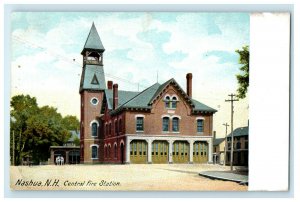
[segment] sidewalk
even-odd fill
[[[228,171],[202,171],[204,172],[200,172],[199,175],[205,177],[213,179],[215,179],[227,181],[231,181],[239,183],[239,184],[248,185],[248,175],[239,174],[234,172]]]

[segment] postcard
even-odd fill
[[[251,134],[249,137],[249,97],[255,96],[249,92],[249,62],[251,46],[250,39],[250,13],[242,12],[89,12],[12,12],[11,17],[11,68],[10,127],[10,189],[15,190],[65,190],[138,191],[247,191],[249,184],[249,145]]]

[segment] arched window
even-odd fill
[[[108,158],[112,157],[111,156],[111,146],[109,144],[108,149]]]
[[[111,135],[111,131],[112,125],[113,124],[109,123],[109,135]]]
[[[172,98],[171,107],[171,108],[176,109],[177,105],[177,98],[175,96]]]
[[[123,120],[119,119],[119,132],[122,132],[122,121]]]
[[[179,118],[178,117],[174,117],[172,120],[172,131],[177,132],[179,131]]]
[[[114,158],[117,158],[117,144],[115,144],[114,147]]]
[[[198,133],[202,133],[203,131],[203,119],[198,119],[197,122],[197,131]]]
[[[118,124],[117,120],[114,121],[115,131],[115,135],[118,135]]]
[[[165,102],[165,106],[166,108],[170,108],[170,97],[168,96],[166,96],[164,102]]]
[[[97,130],[98,126],[96,122],[92,123],[92,135],[93,137],[97,137]]]
[[[169,130],[169,117],[163,117],[163,121],[162,128],[164,132],[170,131]]]
[[[91,147],[92,151],[92,159],[97,159],[98,157],[98,147],[97,146],[93,146]]]

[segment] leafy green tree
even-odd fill
[[[75,146],[80,146],[80,139],[77,137],[75,137],[74,142]]]
[[[239,55],[239,64],[243,65],[239,69],[243,72],[240,74],[236,75],[238,82],[239,86],[237,90],[237,97],[241,98],[241,99],[245,98],[248,90],[249,82],[249,45],[242,47],[242,50],[236,50],[236,51]]]
[[[80,128],[80,124],[78,118],[76,116],[68,115],[64,117],[62,121],[63,124],[66,128],[67,129],[71,131],[72,130],[78,132],[79,128]]]
[[[21,159],[25,156],[31,156],[34,163],[38,163],[41,161],[46,161],[49,156],[49,147],[52,146],[62,145],[67,142],[71,135],[69,131],[71,129],[77,129],[79,125],[79,122],[75,116],[66,116],[64,119],[61,114],[57,112],[57,109],[49,106],[38,107],[36,98],[25,95],[18,95],[11,98],[11,104],[11,156],[13,152],[13,138],[15,143],[14,147],[15,155],[15,165],[19,165],[21,163]]]
[[[12,97],[10,107],[11,105],[11,117],[10,121],[11,135],[10,139],[11,145],[11,156],[12,158],[13,148],[15,152],[15,163],[16,165],[20,164],[20,162],[23,156],[28,155],[28,152],[26,152],[27,148],[26,147],[26,142],[28,141],[28,137],[24,135],[24,131],[27,129],[27,125],[26,121],[32,116],[38,112],[38,106],[35,98],[28,95],[24,96],[25,95],[19,95]],[[14,149],[13,146],[13,137],[14,139]]]

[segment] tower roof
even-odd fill
[[[88,36],[83,49],[81,53],[82,55],[85,50],[91,50],[103,52],[105,51],[104,47],[99,36],[96,28],[94,24],[95,23],[93,23]]]

